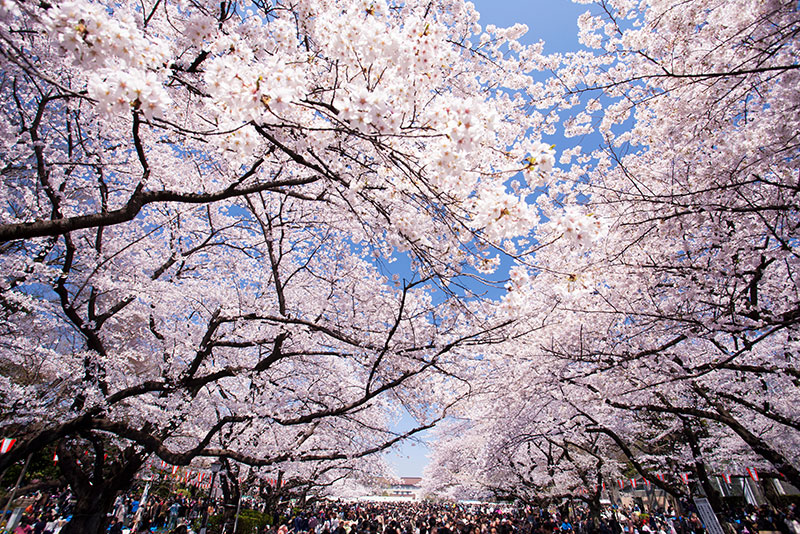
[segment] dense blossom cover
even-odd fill
[[[3,2],[0,149],[4,159],[0,220],[2,279],[2,432],[17,436],[17,445],[0,460],[6,466],[44,447],[57,446],[62,470],[80,499],[72,531],[96,531],[113,496],[152,454],[178,466],[217,457],[267,470],[332,473],[435,424],[469,388],[447,383],[464,375],[485,345],[499,342],[508,319],[495,316],[481,297],[477,275],[496,271],[502,252],[529,235],[541,216],[528,196],[553,168],[555,151],[536,136],[547,116],[527,111],[536,85],[517,39],[527,28],[481,28],[473,6],[460,2],[303,1],[294,3],[102,2]],[[401,410],[418,422],[408,432],[391,430]],[[522,172],[526,180],[509,189],[506,181]],[[327,467],[301,468],[297,462],[328,463]],[[80,455],[93,450],[92,470]]]
[[[151,455],[181,466],[215,457],[260,469],[338,473],[447,417],[458,439],[442,439],[428,478],[457,495],[469,491],[521,495],[581,490],[597,499],[604,480],[630,470],[676,494],[686,491],[677,475],[688,470],[701,485],[714,473],[763,466],[798,484],[797,270],[798,10],[791,1],[591,1],[577,23],[582,50],[555,56],[519,42],[527,27],[483,27],[473,5],[459,0],[418,1],[176,2],[5,2],[0,3],[0,151],[3,161],[0,201],[0,399],[6,408],[0,427],[19,442],[0,462],[5,467],[44,447],[57,446],[65,475],[87,508],[124,485]],[[391,430],[398,414],[408,412],[418,424],[406,433]],[[576,143],[556,148],[547,141],[559,131]],[[91,470],[77,456],[90,448],[96,463]],[[469,461],[458,461],[454,447],[473,452]]]
[[[469,431],[482,445],[483,475],[472,478],[480,491],[523,496],[576,492],[597,503],[603,483],[637,476],[678,496],[690,490],[682,475],[714,496],[709,477],[730,474],[743,475],[752,466],[799,484],[798,452],[798,202],[798,32],[800,17],[795,2],[764,1],[718,2],[608,1],[588,4],[578,23],[583,50],[551,58],[560,61],[547,85],[568,137],[576,139],[575,146],[562,149],[553,181],[562,188],[563,217],[553,221],[555,242],[512,268],[502,308],[521,320],[487,387],[491,400],[481,397],[463,411]],[[441,486],[451,482],[454,441],[444,440],[431,468]]]

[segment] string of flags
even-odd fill
[[[159,469],[162,471],[169,471],[171,476],[186,484],[197,486],[204,489],[210,489],[210,476],[208,472],[191,469],[183,469],[176,465],[172,466],[162,460],[158,461],[154,460],[148,464],[151,469]],[[15,444],[17,440],[14,438],[3,438],[0,441],[0,454],[7,454]],[[266,479],[266,483],[275,488],[278,484],[278,479]],[[54,451],[52,460],[56,465],[59,460],[57,451]],[[241,484],[244,480],[244,476],[239,476],[239,481]],[[90,454],[86,450],[85,455]],[[285,484],[282,480],[281,486]],[[105,458],[109,456],[106,453]]]
[[[151,462],[150,467],[165,471],[170,470],[172,476],[184,483],[207,489],[211,484],[205,481],[209,473],[190,469],[182,469],[177,465],[171,466],[162,460],[158,464]],[[0,442],[0,454],[7,454],[18,440],[13,438],[3,438]],[[618,479],[617,483],[620,489],[630,486],[633,490],[638,487],[639,479],[635,478],[627,479]],[[748,467],[745,474],[757,483],[761,479],[756,468]],[[690,473],[683,472],[678,475],[683,484],[689,485]],[[733,475],[729,473],[723,473],[719,475],[727,484],[731,484]],[[278,479],[266,479],[267,484],[275,488],[278,484]],[[654,477],[663,482],[665,478],[664,473],[656,473]],[[649,480],[642,478],[643,485],[649,488],[652,484]],[[59,459],[55,451],[52,462],[57,463]],[[605,483],[602,483],[602,490],[605,490]],[[239,477],[239,482],[243,482],[243,477]],[[599,488],[595,484],[595,492]]]
[[[210,488],[211,472],[188,468],[186,469],[176,465],[171,465],[162,460],[152,460],[148,466],[152,469],[156,469],[164,472],[166,476],[174,477],[178,481],[188,485],[191,485],[206,489]],[[266,483],[273,487],[277,486],[278,479],[267,479]],[[240,475],[237,480],[242,483],[246,477]],[[284,485],[284,480],[280,485]]]
[[[620,490],[629,487],[635,490],[639,485],[643,483],[645,487],[650,488],[651,484],[650,480],[643,478],[632,478],[628,479],[617,479],[617,484]],[[750,478],[757,483],[760,479],[759,474],[756,468],[747,467],[745,476]],[[690,479],[690,473],[686,472],[678,473],[679,478],[684,485],[689,485]],[[727,484],[731,484],[733,475],[729,473],[722,473],[716,476],[721,477]],[[659,481],[665,481],[665,475],[662,473],[656,473],[655,476]],[[601,489],[605,490],[605,484],[604,482]],[[598,489],[595,484],[595,491]]]
[[[174,477],[179,482],[198,487],[202,489],[208,489],[210,486],[210,477],[207,472],[193,469],[182,469],[180,466],[167,464],[167,462],[162,460],[150,462],[150,469],[162,470],[166,476]]]

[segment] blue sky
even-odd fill
[[[545,43],[545,52],[563,52],[576,49],[578,45],[576,20],[580,14],[586,11],[591,6],[575,4],[568,0],[471,0],[481,15],[480,22],[483,27],[490,24],[500,27],[507,27],[519,22],[526,24],[529,29],[528,33],[519,41],[525,44],[534,43],[542,39]]]
[[[577,28],[576,21],[579,15],[589,9],[587,5],[574,4],[568,0],[472,0],[481,16],[479,21],[483,27],[490,24],[500,27],[507,27],[519,22],[526,24],[530,31],[519,41],[525,44],[535,43],[541,40],[545,42],[544,53],[555,53],[578,49]],[[387,455],[387,459],[399,476],[421,476],[427,461],[428,448],[422,443],[406,443],[394,453]],[[398,432],[413,427],[413,421],[405,416],[397,427]]]

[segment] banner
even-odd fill
[[[759,480],[759,476],[757,470],[754,468],[747,468],[746,470],[748,475],[756,482],[760,481]]]
[[[1,443],[0,444],[0,454],[4,454],[8,452],[14,444],[16,441],[16,439],[7,438],[3,438]]]

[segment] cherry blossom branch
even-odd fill
[[[719,403],[711,400],[706,390],[695,383],[693,388],[714,407],[716,411],[710,411],[694,407],[684,406],[677,407],[672,405],[664,406],[650,403],[631,405],[609,399],[606,402],[613,407],[630,411],[645,410],[656,413],[668,413],[681,416],[690,416],[719,422],[731,429],[737,435],[756,453],[768,461],[793,484],[800,483],[800,472],[784,455],[777,451],[764,440],[747,429],[737,420]]]
[[[173,465],[188,465],[194,458],[201,457],[227,458],[251,466],[268,466],[288,461],[311,462],[362,458],[387,449],[399,442],[431,428],[447,416],[447,407],[440,416],[428,423],[422,424],[381,443],[354,453],[335,452],[323,453],[298,453],[290,451],[267,457],[259,457],[227,449],[207,448],[208,443],[225,425],[250,421],[253,417],[228,416],[220,419],[212,428],[207,431],[205,437],[194,447],[184,452],[176,453],[169,449],[160,438],[148,432],[131,428],[125,423],[99,418],[94,421],[94,428],[111,433],[134,442],[152,451],[161,459]]]
[[[101,226],[109,226],[133,220],[143,207],[151,203],[172,202],[194,204],[204,204],[265,191],[280,192],[283,188],[310,184],[318,181],[318,177],[277,180],[256,184],[245,187],[230,187],[220,191],[208,193],[186,193],[171,191],[144,191],[144,185],[140,182],[123,208],[106,212],[78,216],[0,225],[0,243],[9,241],[39,237],[62,235],[73,231]],[[263,160],[257,160],[248,172],[240,178],[240,182],[256,173]]]
[[[800,69],[800,64],[793,64],[789,65],[785,65],[765,67],[760,67],[749,69],[740,69],[727,72],[695,73],[685,73],[681,74],[672,72],[661,66],[663,73],[645,74],[629,77],[622,80],[575,89],[567,90],[568,94],[589,92],[596,91],[605,91],[637,82],[653,79],[687,79],[695,81],[700,81],[708,79],[723,78],[741,76],[769,72],[785,72]]]
[[[676,498],[680,498],[683,494],[677,487],[660,480],[659,478],[655,476],[637,460],[637,457],[628,445],[621,439],[617,433],[606,427],[599,425],[593,420],[594,426],[587,427],[586,431],[590,433],[601,433],[606,435],[611,438],[637,472],[650,482],[671,495]]]

